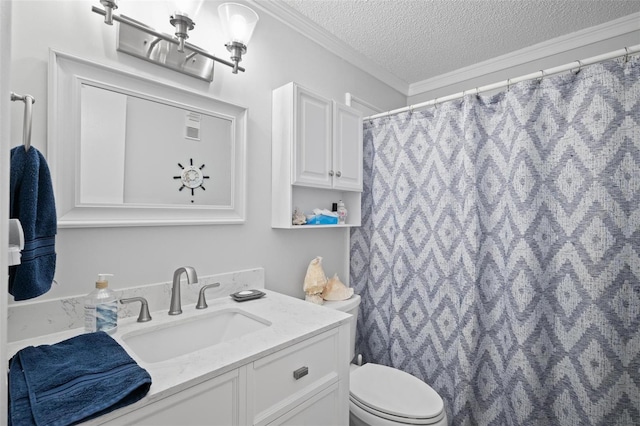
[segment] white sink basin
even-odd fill
[[[159,362],[193,352],[225,342],[270,326],[270,322],[241,310],[235,309],[224,309],[207,315],[203,315],[173,322],[144,330],[130,332],[122,336],[124,343],[142,360],[149,363]]]

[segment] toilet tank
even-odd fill
[[[350,347],[351,359],[353,359],[355,355],[355,338],[359,305],[361,301],[360,295],[354,294],[351,298],[341,301],[325,301],[322,306],[341,311],[352,315],[350,326]]]

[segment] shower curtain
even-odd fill
[[[471,95],[422,111],[365,121],[365,180],[362,205],[363,226],[351,231],[351,284],[362,297],[357,335],[357,351],[367,361],[396,367],[423,379],[443,397],[450,425],[638,425],[640,416],[640,60],[633,58],[611,60],[561,75],[519,83],[494,96]]]

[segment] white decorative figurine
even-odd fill
[[[296,207],[294,210],[292,218],[292,224],[295,225],[304,225],[306,222],[306,218],[304,214]]]
[[[305,300],[318,304],[323,304],[322,293],[327,283],[327,279],[322,267],[322,257],[318,256],[309,263],[304,281],[303,289],[305,292]]]
[[[336,273],[327,283],[323,290],[322,295],[322,299],[330,301],[339,301],[348,299],[352,297],[354,293],[354,289],[347,287],[338,277]]]

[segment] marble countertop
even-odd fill
[[[239,303],[228,297],[211,300],[207,309],[196,310],[194,304],[183,306],[183,314],[176,316],[169,316],[166,310],[151,312],[153,320],[147,323],[138,323],[134,317],[119,321],[118,331],[111,336],[123,346],[136,362],[148,371],[152,378],[152,385],[148,394],[141,400],[136,403],[107,414],[86,424],[97,424],[112,419],[146,405],[244,365],[296,343],[348,322],[352,316],[345,313],[320,306],[265,289],[266,297]],[[229,308],[240,309],[269,321],[270,326],[232,340],[164,361],[151,363],[143,362],[124,342],[121,337],[130,332],[209,314],[215,311]],[[71,330],[9,343],[9,358],[23,347],[55,343],[83,333],[83,328]]]

